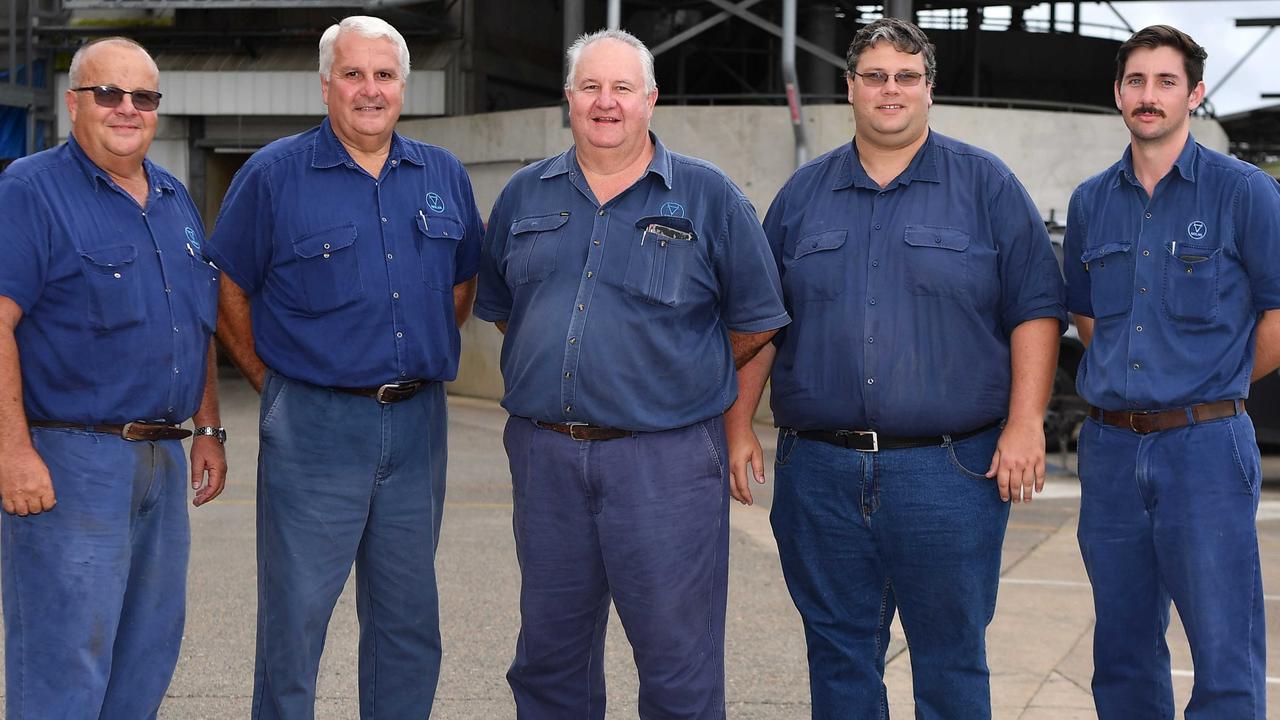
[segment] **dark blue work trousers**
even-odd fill
[[[662,432],[639,433],[608,441],[578,441],[518,417],[509,418],[504,436],[513,482],[515,539],[522,577],[520,604],[522,622],[515,658],[507,677],[513,691],[519,720],[599,720],[605,716],[604,643],[611,599],[632,647],[640,681],[639,716],[644,719],[718,720],[725,717],[723,652],[727,593],[728,509],[727,451],[722,418],[716,417],[690,426]]]

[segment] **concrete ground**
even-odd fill
[[[504,678],[518,629],[518,575],[512,541],[510,487],[500,435],[506,416],[494,402],[451,398],[449,491],[438,562],[445,658],[433,717],[445,720],[514,718],[514,706]],[[996,719],[1069,720],[1094,717],[1089,690],[1092,613],[1090,594],[1074,538],[1079,490],[1073,475],[1059,464],[1044,495],[1030,505],[1014,507],[1005,544],[999,606],[988,636]],[[191,512],[193,539],[186,634],[179,664],[160,715],[163,720],[238,719],[249,717],[252,689],[255,607],[254,521],[257,397],[238,377],[224,377],[222,390],[231,471],[226,492],[215,503]],[[757,492],[757,506],[733,510],[726,668],[729,718],[793,720],[808,717],[808,689],[802,628],[783,582],[767,518],[770,485]],[[317,718],[345,720],[358,717],[355,607],[350,582],[335,611],[319,679]],[[636,718],[637,680],[623,631],[614,618],[607,645],[610,718]],[[1259,521],[1268,609],[1275,618],[1280,606],[1280,482],[1265,489]],[[913,716],[909,658],[897,627],[886,674],[892,714],[899,718]],[[1191,687],[1191,664],[1184,637],[1176,620],[1169,631],[1178,703],[1185,706]],[[1269,637],[1268,719],[1280,716],[1280,624],[1273,620]],[[1268,478],[1280,481],[1280,457],[1266,460]],[[773,432],[760,426],[761,437],[772,451]]]

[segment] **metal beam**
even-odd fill
[[[883,7],[884,16],[910,21],[914,20],[913,4],[913,0],[886,0]]]
[[[1236,27],[1269,27],[1280,26],[1280,18],[1246,18],[1246,19],[1236,19]]]
[[[783,37],[783,31],[781,27],[735,5],[728,0],[707,0],[712,4],[731,14],[780,38]],[[842,70],[846,70],[846,60],[829,51],[801,38],[796,38],[796,46]]]
[[[8,83],[0,83],[0,106],[28,108],[34,105],[36,101],[36,91],[25,86]]]
[[[607,29],[621,29],[621,0],[608,0],[607,5]]]
[[[61,0],[65,9],[208,9],[313,8],[381,6],[400,4],[407,4],[420,0],[409,0],[405,2],[397,2],[393,0],[384,0],[380,2],[367,3],[360,0],[348,0],[344,2],[340,0],[253,0],[250,4],[240,0]]]
[[[808,147],[803,118],[801,97],[797,77],[795,57],[796,41],[796,0],[783,0],[782,14],[783,26],[781,55],[782,71],[793,130],[795,161],[796,168],[808,161]]]
[[[720,11],[701,22],[664,41],[651,49],[651,54],[655,57],[702,33],[733,16],[730,12]],[[763,0],[743,0],[736,5],[740,10],[745,10],[757,4]]]

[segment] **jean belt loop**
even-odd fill
[[[1187,406],[1184,411],[1187,419],[1187,424],[1190,425],[1196,424],[1197,420],[1194,410],[1192,406]]]

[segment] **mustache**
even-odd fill
[[[1131,116],[1136,116],[1140,114],[1154,114],[1165,118],[1165,113],[1155,106],[1141,105],[1134,110],[1131,114]]]

